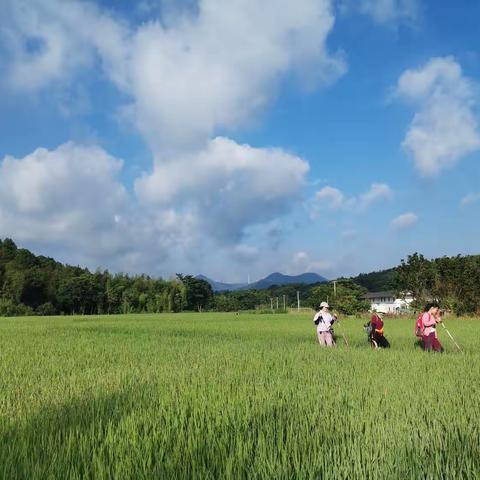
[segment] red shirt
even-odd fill
[[[380,317],[376,314],[373,314],[371,318],[371,324],[375,330],[380,330],[383,328],[384,324],[384,323]]]

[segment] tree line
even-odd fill
[[[421,308],[427,301],[434,300],[438,301],[441,306],[459,315],[480,314],[480,255],[445,257],[429,260],[419,253],[415,253],[402,260],[400,266],[396,268],[395,281],[397,291],[411,291],[415,299],[414,307]]]
[[[446,308],[458,314],[480,314],[480,255],[468,256],[444,257],[430,260],[417,253],[411,255],[396,268],[337,280],[334,287],[333,282],[279,286],[273,286],[263,290],[242,290],[230,292],[214,292],[207,281],[178,273],[174,279],[166,280],[143,275],[130,276],[122,273],[112,274],[106,270],[93,272],[81,267],[66,265],[44,256],[37,256],[26,249],[20,248],[10,239],[0,240],[0,316],[30,315],[150,313],[214,310],[219,311],[237,311],[254,310],[260,312],[278,312],[297,307],[297,291],[301,307],[315,308],[322,300],[326,300],[341,314],[353,314],[368,310],[369,305],[361,296],[369,290],[393,290],[400,296],[404,292],[412,292],[415,299],[414,308],[419,309],[429,300],[436,299]]]
[[[265,290],[242,290],[234,292],[214,292],[207,281],[187,275],[177,274],[175,279],[167,280],[152,278],[146,275],[130,276],[122,273],[114,274],[107,271],[90,272],[87,268],[65,265],[48,257],[35,255],[26,249],[20,248],[10,239],[0,240],[0,316],[94,314],[152,313],[211,310],[222,311],[237,311],[254,310],[260,312],[278,312],[297,307],[297,292],[299,292],[301,307],[315,308],[322,298],[329,300],[341,313],[354,313],[369,307],[360,299],[366,289],[347,279],[339,281],[335,291],[331,283],[308,285],[273,286]]]
[[[321,301],[326,300],[338,312],[344,314],[352,314],[368,310],[369,304],[362,299],[362,296],[367,290],[349,279],[343,279],[336,282],[335,287],[332,282],[318,283],[309,285],[305,284],[296,284],[280,286],[272,286],[263,290],[241,290],[229,292],[219,292],[214,296],[217,309],[223,311],[254,310],[265,312],[282,312],[286,309],[296,309],[300,299],[300,307],[316,309]]]
[[[185,275],[178,274],[173,280],[154,279],[146,275],[130,276],[122,273],[114,274],[107,271],[90,272],[87,268],[65,265],[45,256],[36,256],[27,249],[20,248],[10,239],[0,240],[0,316],[75,314],[111,314],[145,312],[151,313],[164,312],[178,312],[184,310],[202,310],[212,308],[214,301],[212,288],[207,282]]]
[[[390,268],[390,269],[378,271],[367,273],[362,273],[357,276],[352,278],[353,281],[359,285],[365,288],[370,292],[374,292],[395,290],[397,287],[397,280],[396,276],[397,272],[397,268]]]

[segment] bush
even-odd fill
[[[56,309],[51,302],[48,302],[41,305],[36,308],[36,314],[40,316],[52,316],[57,314],[57,310]]]
[[[10,299],[0,298],[0,316],[4,317],[8,317],[13,316],[16,314],[16,307],[15,303],[11,300]]]
[[[33,309],[28,306],[21,304],[16,305],[12,300],[4,298],[0,298],[0,316],[6,317],[19,316],[28,316],[33,315]]]

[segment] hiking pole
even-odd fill
[[[442,321],[442,326],[457,348],[462,354],[463,352],[462,350],[455,340],[449,331],[446,327]]]
[[[343,328],[341,328],[341,334],[347,347],[349,347],[348,341],[346,336],[343,330]],[[337,319],[337,322],[340,328],[340,323]]]

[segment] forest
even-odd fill
[[[0,240],[0,316],[144,313],[178,312],[185,311],[235,311],[280,312],[297,307],[297,291],[301,307],[315,308],[321,300],[327,300],[338,312],[349,315],[368,310],[368,304],[361,298],[365,292],[375,290],[391,290],[400,295],[404,292],[411,291],[416,299],[414,307],[418,309],[428,300],[436,299],[446,308],[460,315],[480,313],[480,256],[466,256],[446,257],[430,260],[417,253],[411,255],[396,268],[337,280],[334,288],[333,282],[324,283],[275,286],[262,290],[244,290],[214,293],[208,282],[189,275],[177,274],[174,279],[165,280],[144,275],[133,276],[123,273],[111,273],[107,270],[92,272],[85,268],[63,264],[48,257],[35,255],[27,249],[17,247],[13,239]]]
[[[411,291],[415,299],[414,307],[420,308],[426,301],[434,300],[438,301],[443,309],[462,315],[480,314],[480,255],[445,257],[429,260],[419,253],[415,253],[402,260],[400,266],[396,268],[395,279],[395,290],[400,291]]]
[[[178,274],[174,280],[154,279],[146,275],[131,276],[122,273],[114,274],[107,271],[90,272],[87,268],[65,265],[45,256],[36,256],[26,249],[20,248],[10,239],[0,240],[0,316],[74,314],[111,314],[144,312],[148,313],[165,312],[178,312],[184,310],[200,310],[213,308],[213,291],[207,282],[195,279],[191,276]]]

